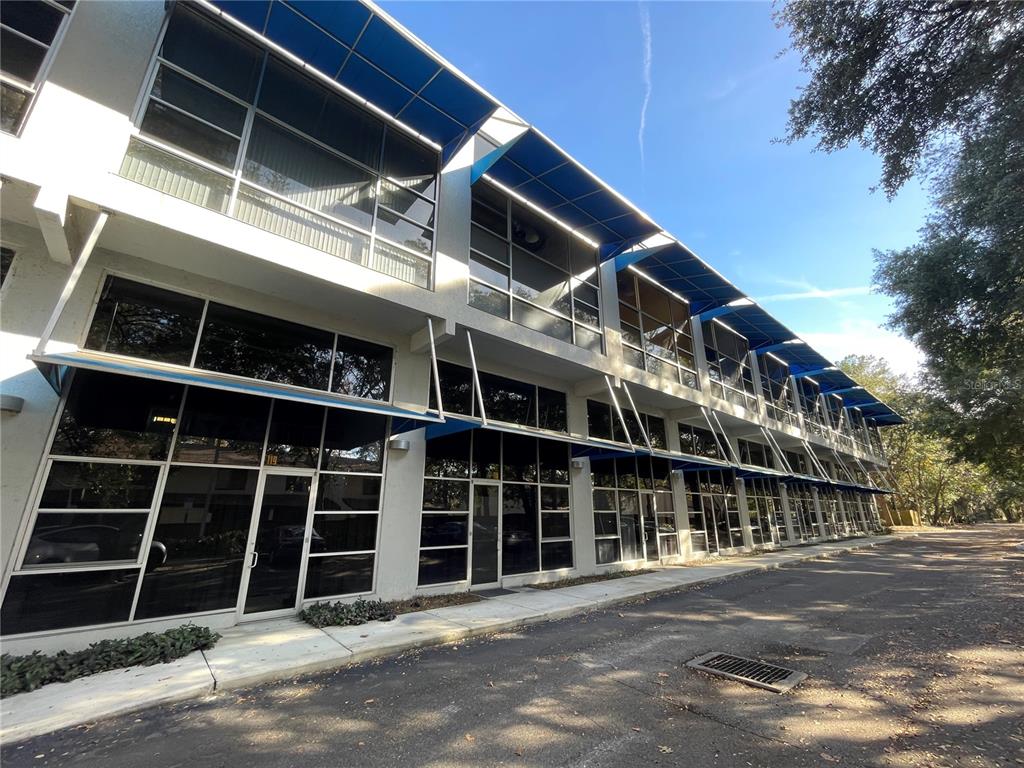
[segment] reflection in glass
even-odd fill
[[[139,572],[138,567],[127,569],[88,571],[74,571],[59,573],[16,575],[11,577],[0,613],[0,625],[5,636],[26,633],[128,621]]]
[[[54,513],[40,512],[37,517],[23,562],[24,566],[70,563],[133,560],[137,559],[148,516],[144,513]]]
[[[255,546],[255,556],[250,563],[244,610],[246,614],[292,608],[296,605],[299,570],[301,566],[312,477],[270,474],[265,476],[261,499]]]
[[[562,541],[558,542],[546,542],[541,544],[541,566],[543,570],[548,570],[570,568],[573,566],[572,548],[572,541]]]
[[[331,385],[332,392],[363,398],[379,400],[387,400],[389,396],[392,370],[393,350],[388,347],[338,335]]]
[[[375,555],[371,553],[310,557],[308,563],[304,595],[307,599],[368,592],[372,590]]]
[[[134,459],[166,459],[172,433],[177,419],[183,389],[181,385],[134,377],[121,376],[82,369],[76,371],[51,449],[52,454]]]
[[[315,514],[314,519],[314,529],[312,533],[311,552],[318,553],[366,551],[375,549],[376,542],[378,514]]]
[[[328,412],[325,431],[323,455],[321,461],[321,470],[364,472],[382,472],[385,432],[388,418],[381,415],[335,408],[330,408]]]
[[[468,547],[457,547],[459,548],[424,550],[420,551],[418,575],[418,585],[424,585],[436,584],[466,580]]]
[[[499,485],[474,484],[473,493],[473,528],[471,584],[488,584],[498,581],[498,558],[499,500],[502,494]]]
[[[468,478],[470,473],[469,462],[471,431],[466,431],[426,440],[426,454],[424,474],[428,477],[443,477]]]
[[[323,390],[327,389],[334,339],[329,332],[211,302],[208,308],[196,361],[196,367],[251,378]]]
[[[381,477],[377,476],[355,475],[345,475],[322,473],[319,479],[318,485],[316,509],[320,511],[371,511],[379,509],[380,503]]]
[[[177,461],[200,463],[252,465],[260,463],[269,414],[270,399],[232,393],[219,390],[189,387],[173,458]]]
[[[136,613],[138,619],[234,608],[237,600],[257,485],[258,471],[251,470],[205,467],[173,467],[169,470]]]
[[[312,467],[316,466],[325,413],[323,408],[319,406],[284,400],[274,400],[266,453],[264,461],[267,465]]]
[[[423,514],[421,523],[420,546],[425,547],[450,546],[465,545],[468,540],[468,514]]]
[[[534,571],[539,568],[537,543],[538,521],[538,486],[504,483],[502,487],[502,574],[509,575]]]
[[[160,467],[147,465],[54,461],[51,466],[39,505],[40,509],[147,509],[151,506]]]
[[[202,299],[111,276],[107,278],[102,294],[97,304],[85,345],[89,349],[157,361],[186,365],[190,364],[204,304]]]

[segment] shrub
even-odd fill
[[[304,621],[315,627],[361,625],[373,620],[386,621],[393,620],[396,616],[392,605],[379,600],[367,601],[360,598],[350,603],[337,602],[333,603],[323,602],[318,602],[303,609],[300,616]]]
[[[147,633],[131,638],[105,640],[94,643],[84,650],[73,652],[61,651],[53,655],[44,655],[37,651],[29,655],[15,656],[4,654],[0,657],[0,697],[6,697],[20,692],[31,691],[52,682],[65,682],[99,672],[139,665],[147,666],[171,661],[185,656],[194,651],[212,648],[221,635],[205,627],[188,624],[159,633]]]

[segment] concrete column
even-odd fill
[[[572,525],[574,556],[574,565],[580,574],[589,575],[596,572],[595,538],[593,507],[593,493],[589,458],[572,459],[570,470]],[[587,434],[586,398],[571,396],[567,397],[567,419],[570,433],[583,435]]]
[[[780,483],[780,498],[783,508],[786,533],[786,539],[789,544],[795,543],[798,539],[796,532],[797,528],[794,524],[794,515],[785,483]]]
[[[756,352],[751,351],[747,354],[755,388],[755,393],[758,405],[758,413],[763,416],[767,414],[760,369],[759,360]]]
[[[811,494],[815,512],[817,523],[819,530],[819,535],[823,538],[827,538],[827,531],[822,512],[822,508],[817,488],[812,486],[811,489]]]
[[[735,481],[742,531],[744,547],[748,549],[753,549],[754,543],[752,535],[750,518],[745,489],[746,487],[745,481],[741,478],[737,478]]]
[[[410,448],[406,451],[388,450],[386,472],[384,479],[376,569],[376,595],[384,600],[406,598],[417,588],[420,523],[422,504],[423,472],[426,445],[424,428],[402,436],[409,440]]]
[[[694,347],[694,352],[695,362],[697,367],[698,379],[701,390],[706,396],[710,394],[710,380],[708,372],[708,366],[704,348],[702,325],[698,318],[692,316],[690,321]]]
[[[681,559],[686,560],[692,559],[694,555],[693,546],[689,526],[689,510],[684,476],[682,472],[674,471],[670,474],[675,512],[675,518]]]

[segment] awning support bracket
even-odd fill
[[[472,368],[477,404],[480,409],[480,415],[482,423],[485,427],[488,423],[476,359],[472,339],[471,332],[467,329],[466,333],[469,353]]]
[[[629,431],[625,422],[623,413],[615,394],[609,376],[605,375],[605,381],[608,392],[617,415],[628,443],[631,451],[635,452],[636,448],[632,441]]]
[[[640,413],[636,406],[626,382],[622,380],[622,387],[629,401],[631,407],[635,415],[643,438],[648,449],[652,454],[654,450],[647,431]]]

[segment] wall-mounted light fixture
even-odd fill
[[[403,438],[392,438],[389,442],[390,449],[394,451],[408,451],[410,448],[410,440]]]
[[[571,462],[572,468],[580,470],[585,467],[585,463],[584,459],[580,458],[573,458]]]
[[[23,410],[24,404],[24,399],[18,396],[7,394],[0,394],[0,412],[7,414],[18,414]]]

